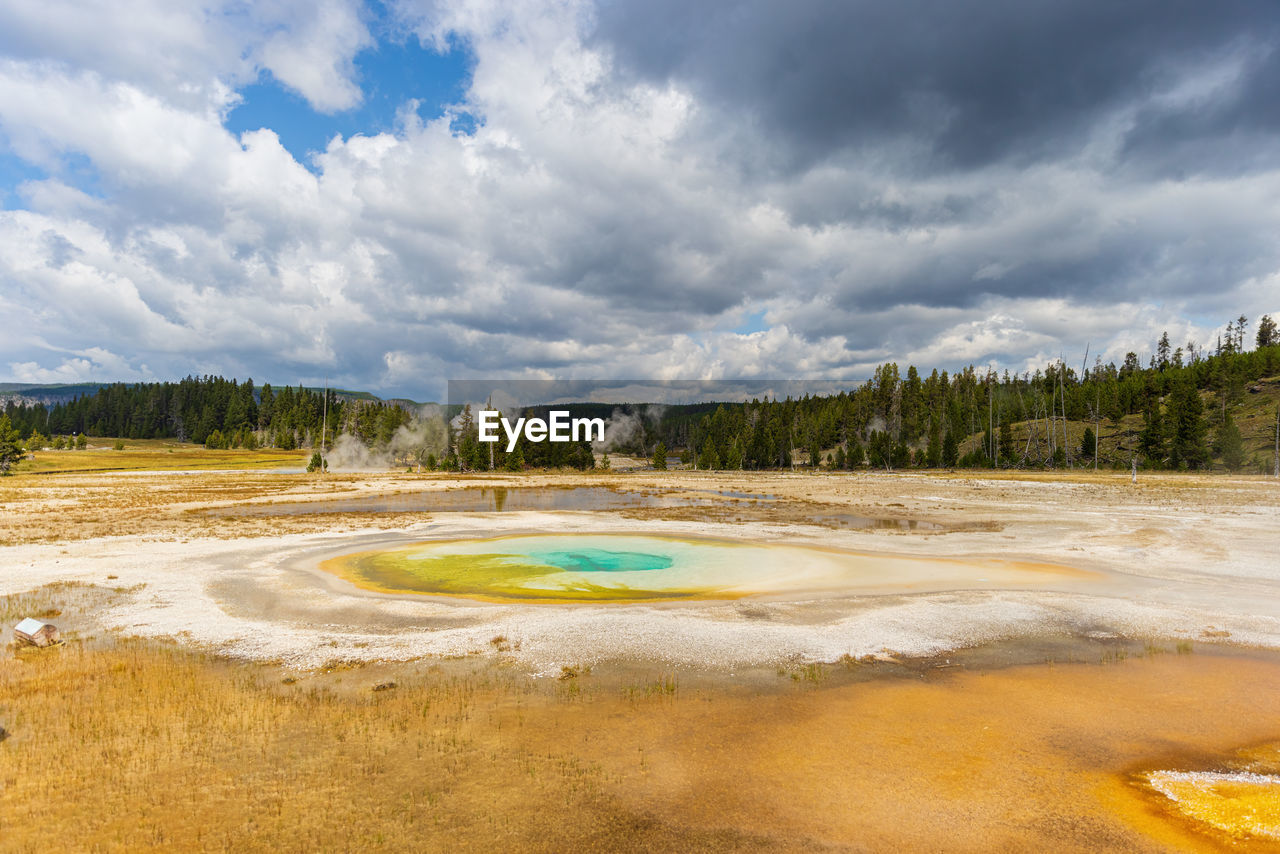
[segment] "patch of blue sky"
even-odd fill
[[[761,310],[747,315],[739,326],[731,330],[738,334],[748,334],[763,331],[769,327],[765,320],[765,311]]]
[[[363,91],[363,101],[355,108],[330,114],[315,111],[302,97],[290,91],[265,72],[261,80],[240,90],[242,101],[228,115],[224,126],[235,134],[267,127],[276,133],[284,147],[301,163],[311,168],[310,153],[323,151],[333,136],[371,135],[396,130],[398,113],[408,101],[417,101],[417,113],[424,122],[441,117],[447,108],[460,102],[466,90],[475,60],[464,42],[453,40],[444,54],[423,46],[414,35],[383,35],[376,44],[355,57],[356,81]],[[475,119],[465,114],[457,116],[450,127],[461,133],[474,133]]]
[[[0,209],[26,209],[26,201],[20,187],[25,183],[53,178],[90,196],[100,198],[105,198],[99,171],[88,156],[78,152],[63,152],[50,168],[25,160],[7,149],[0,138]]]
[[[67,152],[60,159],[58,170],[54,177],[90,196],[98,198],[105,198],[107,194],[103,188],[101,174],[94,162],[88,155],[78,152]]]
[[[13,209],[22,207],[22,200],[17,191],[18,185],[31,180],[41,180],[48,177],[44,170],[27,162],[9,151],[0,148],[0,209]]]

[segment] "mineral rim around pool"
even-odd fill
[[[424,542],[394,549],[362,552],[326,560],[321,567],[363,588],[383,592],[457,596],[493,601],[641,601],[737,598],[752,595],[831,591],[868,592],[1039,586],[1095,575],[1064,567],[1030,563],[877,556],[799,545],[766,545],[733,541],[608,534],[602,535],[534,535]]]

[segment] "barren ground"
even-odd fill
[[[0,744],[0,848],[50,841],[75,850],[321,848],[740,850],[1028,850],[1268,850],[1266,833],[1213,828],[1144,785],[1147,771],[1236,772],[1276,773],[1280,699],[1280,484],[1263,478],[1101,475],[643,473],[464,477],[368,473],[325,475],[230,472],[46,474],[0,479],[0,617],[46,614],[70,640],[57,650],[0,652],[0,721],[13,735]],[[564,606],[484,604],[362,592],[314,570],[321,556],[386,543],[535,531],[670,533],[929,557],[1049,563],[1097,573],[1095,579],[1030,589],[899,590],[679,604]],[[240,506],[479,486],[561,488],[587,485],[675,494],[679,500],[658,508],[558,511],[243,514]]]

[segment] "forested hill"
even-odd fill
[[[841,395],[689,406],[569,405],[575,415],[610,417],[609,435],[620,438],[610,449],[651,457],[662,467],[668,451],[678,452],[683,463],[702,469],[971,467],[1034,468],[1080,466],[1185,468],[1270,469],[1280,395],[1280,337],[1269,315],[1262,317],[1254,341],[1246,341],[1246,318],[1229,323],[1227,334],[1209,354],[1192,343],[1174,348],[1164,334],[1144,366],[1133,352],[1119,366],[1098,361],[1078,371],[1060,361],[1021,375],[967,368],[955,374],[934,370],[925,376],[913,366],[881,365],[869,381]],[[517,468],[500,448],[490,459],[465,431],[456,438],[461,454],[447,462],[466,468]],[[523,445],[514,452],[529,458]]]
[[[1144,366],[1133,352],[1119,365],[1096,361],[1078,371],[1060,361],[1021,375],[968,368],[956,373],[934,370],[925,376],[913,366],[881,365],[863,385],[835,396],[652,408],[627,404],[609,410],[615,426],[628,419],[635,429],[610,431],[621,440],[616,449],[646,455],[681,452],[683,461],[702,469],[751,469],[806,466],[835,468],[1117,466],[1270,470],[1280,398],[1280,336],[1271,317],[1263,316],[1252,341],[1245,341],[1246,318],[1235,320],[1211,353],[1190,344],[1174,348],[1164,335]],[[400,428],[414,423],[415,406],[299,387],[278,388],[216,377],[188,378],[176,383],[114,384],[54,405],[9,402],[3,410],[20,436],[64,437],[75,434],[129,438],[174,438],[221,447],[297,447],[318,445],[322,418],[327,418],[327,436],[349,435],[374,448],[388,448]],[[483,468],[555,463],[522,441],[511,460],[500,448],[474,451],[474,427],[444,436],[441,428],[442,463],[450,467]],[[590,465],[590,454],[570,463]]]
[[[4,410],[23,438],[35,433],[48,438],[81,434],[138,439],[171,438],[222,447],[248,447],[271,446],[289,449],[312,444],[319,436],[322,418],[327,418],[329,438],[344,432],[358,436],[369,445],[389,441],[399,427],[410,422],[412,414],[402,405],[381,401],[371,395],[333,390],[326,391],[301,387],[274,388],[267,383],[257,389],[251,379],[243,383],[218,377],[187,378],[179,382],[116,384],[98,386],[94,392],[51,405],[9,402]]]
[[[851,392],[835,396],[724,405],[692,426],[668,431],[661,438],[667,445],[687,448],[685,459],[701,468],[761,468],[803,464],[835,467],[1036,467],[1098,464],[1126,468],[1134,461],[1146,467],[1201,469],[1213,466],[1270,471],[1280,395],[1280,337],[1270,316],[1262,317],[1254,342],[1246,342],[1243,316],[1228,326],[1228,333],[1209,354],[1194,346],[1173,348],[1165,334],[1145,367],[1132,352],[1121,365],[1095,363],[1079,372],[1061,361],[1023,375],[966,369],[953,375],[935,370],[925,377],[914,367],[880,366],[873,378]]]
[[[40,403],[48,405],[69,401],[81,396],[93,394],[105,384],[94,382],[71,384],[0,383],[0,401],[7,402],[11,400],[15,402]]]

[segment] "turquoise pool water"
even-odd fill
[[[667,555],[641,552],[606,550],[601,548],[581,548],[573,550],[553,549],[531,549],[526,552],[530,560],[571,572],[623,572],[648,571],[668,569],[674,565],[674,558]]]
[[[751,595],[828,591],[911,591],[1037,584],[1075,572],[1064,568],[996,561],[972,561],[869,555],[818,547],[648,535],[550,534],[423,542],[398,548],[345,555],[325,562],[322,567],[362,587],[384,592],[435,594],[494,600],[575,601],[617,601],[734,598]]]

